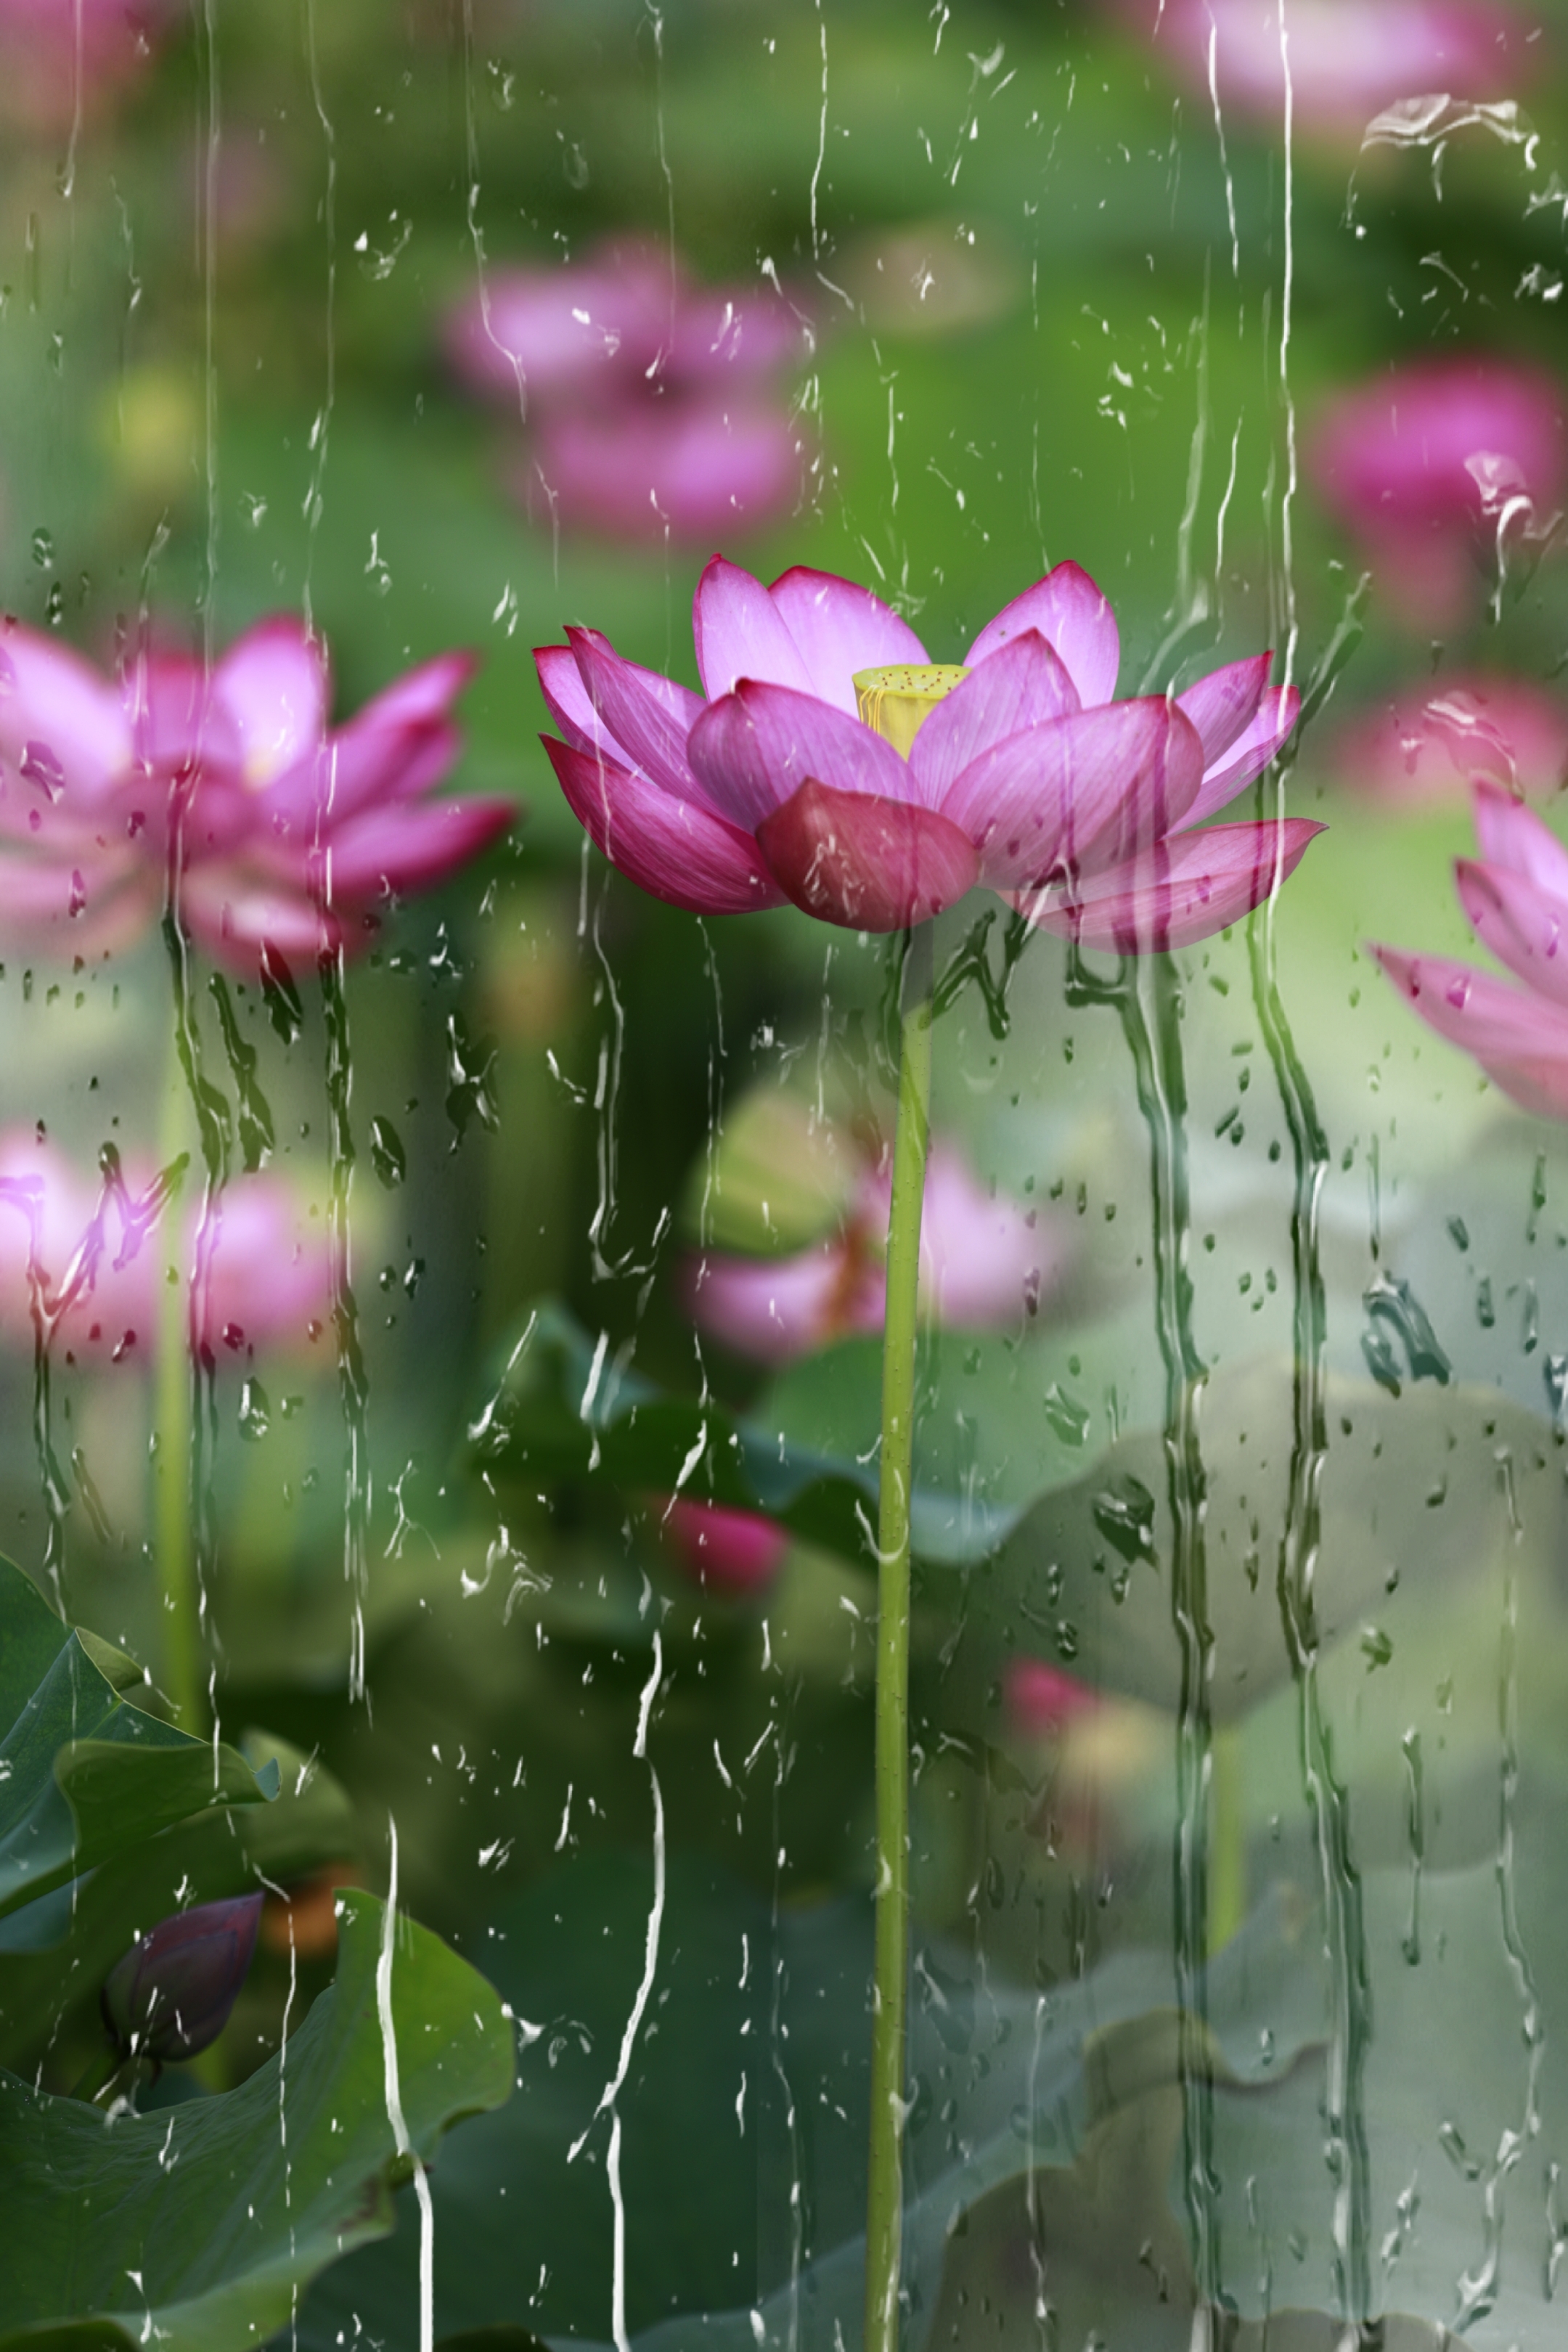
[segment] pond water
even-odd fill
[[[305,0],[299,10],[0,0],[0,2352],[45,2325],[178,2347],[1023,2347],[1555,2346],[1568,2119],[1564,1432],[1568,1432],[1567,525],[1568,25],[1531,0]],[[867,2335],[868,2175],[895,2296]]]

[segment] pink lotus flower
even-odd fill
[[[1004,1672],[1002,1692],[1004,1710],[1010,1730],[1026,1738],[1056,1738],[1071,1721],[1095,1711],[1102,1702],[1098,1689],[1043,1659],[1018,1654],[1008,1659]]]
[[[1474,600],[1477,566],[1499,568],[1521,542],[1543,546],[1556,525],[1568,472],[1563,395],[1553,378],[1530,367],[1471,356],[1398,367],[1332,403],[1308,444],[1308,465],[1326,501],[1361,541],[1381,581],[1413,628],[1444,630],[1464,619]]]
[[[781,367],[802,355],[806,339],[799,320],[778,294],[691,288],[657,248],[640,244],[602,249],[592,260],[573,267],[496,271],[450,322],[448,346],[456,371],[472,386],[526,416],[532,428],[531,455],[516,478],[532,514],[613,537],[703,540],[738,523],[754,524],[794,505],[802,488],[802,432],[772,387]]]
[[[1370,800],[1391,805],[1423,806],[1457,799],[1476,778],[1491,778],[1513,792],[1542,799],[1568,782],[1568,699],[1542,687],[1508,677],[1480,674],[1450,679],[1423,697],[1420,692],[1355,718],[1341,728],[1323,749],[1318,764],[1324,773]]]
[[[1354,0],[1290,0],[1285,14],[1287,42],[1282,52],[1279,0],[1134,0],[1126,12],[1168,49],[1188,83],[1207,97],[1212,80],[1222,107],[1234,106],[1279,126],[1285,114],[1287,53],[1294,118],[1299,127],[1359,136],[1369,120],[1403,99],[1439,91],[1477,100],[1506,96],[1523,58],[1522,48],[1507,47],[1509,34],[1524,32],[1510,10],[1478,0],[1378,0],[1374,7],[1357,6]]]
[[[679,1497],[666,1507],[665,1516],[674,1555],[686,1574],[702,1587],[728,1598],[742,1598],[764,1590],[772,1581],[789,1546],[788,1533],[763,1514]]]
[[[195,1264],[203,1217],[199,1188],[187,1177],[174,1253],[156,1232],[168,1206],[169,1189],[147,1171],[110,1171],[97,1185],[53,1147],[26,1129],[0,1136],[0,1342],[30,1347],[35,1297],[48,1331],[71,1355],[133,1363],[152,1358],[163,1265],[174,1254],[187,1283]],[[329,1239],[284,1178],[266,1171],[229,1183],[213,1206],[206,1236],[206,1276],[198,1307],[194,1342],[204,1355],[217,1359],[259,1348],[307,1345],[331,1311]]]
[[[1300,697],[1268,685],[1268,655],[1228,665],[1179,695],[1114,701],[1120,637],[1109,604],[1080,567],[1067,562],[1007,605],[975,638],[966,669],[937,674],[952,688],[919,727],[907,759],[858,716],[857,673],[931,667],[913,630],[866,589],[798,566],[768,587],[717,555],[703,572],[693,604],[697,659],[709,699],[622,658],[598,631],[580,628],[535,655],[545,700],[566,741],[543,740],[569,803],[599,847],[634,882],[672,904],[704,913],[738,912],[793,901],[821,919],[860,930],[890,931],[933,916],[984,881],[1044,927],[1093,946],[1149,950],[1206,938],[1250,910],[1297,862],[1318,825],[1300,820],[1194,830],[1258,775],[1294,726]]]
[[[1447,959],[1418,956],[1377,944],[1373,950],[1384,970],[1429,1026],[1469,1054],[1504,1092],[1528,1110],[1542,1116],[1568,1117],[1568,853],[1537,815],[1490,783],[1475,785],[1474,808],[1482,859],[1456,861],[1460,904],[1481,941],[1526,985],[1521,990],[1491,974]]]
[[[761,1259],[710,1251],[689,1259],[683,1277],[687,1308],[700,1328],[738,1352],[764,1363],[783,1365],[843,1338],[880,1332],[885,1316],[886,1250],[891,1174],[885,1163],[863,1170],[839,1234],[789,1257]],[[1007,1198],[992,1198],[952,1147],[938,1140],[930,1153],[921,1236],[921,1298],[925,1316],[940,1326],[979,1328],[1021,1325],[1061,1276],[1068,1251],[1051,1223]]]
[[[56,641],[13,623],[0,629],[0,937],[39,941],[61,955],[107,948],[136,935],[155,915],[164,898],[173,828],[179,827],[182,918],[205,946],[238,971],[254,976],[264,950],[287,958],[366,942],[388,898],[437,884],[504,832],[517,813],[510,800],[434,798],[460,746],[450,707],[472,671],[468,656],[447,654],[405,675],[334,732],[327,729],[328,675],[321,651],[296,620],[279,616],[256,625],[228,649],[207,677],[195,658],[157,650],[132,660],[114,684]]]

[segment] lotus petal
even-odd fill
[[[1033,628],[1046,637],[1065,663],[1085,708],[1109,702],[1114,694],[1120,662],[1119,631],[1109,602],[1087,572],[1073,562],[1064,562],[1002,609],[976,637],[967,658],[973,667],[983,662],[1009,638]]]
[[[978,856],[969,839],[944,816],[900,800],[861,792],[838,790],[812,778],[758,827],[757,840],[774,878],[804,911],[851,929],[883,933],[927,919],[963,896],[978,877]]]
[[[1063,661],[1043,636],[1031,628],[1010,639],[939,703],[921,726],[909,759],[927,805],[941,807],[949,790],[972,764],[1005,740],[1079,710],[1079,698]]]
[[[767,871],[752,836],[694,803],[683,802],[611,762],[543,738],[544,746],[569,804],[598,847],[630,880],[670,904],[700,913],[744,912],[781,904],[785,895]]]
[[[942,811],[977,845],[983,879],[999,889],[1040,882],[1055,868],[1082,870],[1133,854],[1142,842],[1157,837],[1184,817],[1200,786],[1202,756],[1196,731],[1182,713],[1158,696],[1089,709],[1012,738],[976,761],[947,793]]]
[[[812,692],[851,717],[858,712],[853,677],[861,670],[901,665],[927,666],[931,657],[910,627],[868,590],[834,575],[797,565],[781,575],[767,591],[803,662]]]
[[[1270,689],[1263,697],[1256,713],[1231,745],[1205,771],[1202,787],[1185,822],[1198,824],[1228,803],[1263,772],[1294,728],[1300,709],[1300,693],[1294,688]]]
[[[698,668],[710,703],[731,693],[742,678],[783,685],[805,695],[814,692],[811,675],[785,620],[768,591],[752,575],[716,554],[703,570],[694,598],[693,621]]]
[[[504,798],[473,798],[426,801],[417,804],[369,812],[333,832],[324,852],[330,903],[379,895],[384,887],[397,894],[433,887],[489,846],[506,832],[518,815],[517,803]]]
[[[752,831],[789,799],[809,777],[844,793],[862,793],[910,803],[920,797],[914,778],[906,761],[868,727],[808,694],[749,680],[710,708],[690,733],[688,756],[711,805]]]
[[[1542,890],[1534,882],[1510,867],[1458,859],[1455,869],[1458,895],[1467,917],[1482,942],[1513,972],[1542,995],[1568,1007],[1568,902]]]
[[[1175,835],[1132,858],[1093,874],[1075,887],[1051,883],[1039,894],[1017,893],[1013,900],[1037,925],[1084,946],[1122,953],[1146,953],[1183,947],[1214,935],[1247,914],[1294,870],[1310,841],[1324,827],[1308,819],[1215,827]]]
[[[1568,852],[1537,814],[1505,791],[1486,782],[1477,782],[1472,795],[1478,836],[1486,863],[1515,872],[1546,895],[1568,902]]]
[[[251,627],[226,650],[212,674],[212,699],[226,715],[237,740],[238,758],[247,783],[263,786],[292,765],[321,740],[326,727],[328,690],[325,665],[320,646],[291,616],[275,615]]]
[[[29,744],[42,743],[61,784],[68,786],[77,805],[100,801],[130,763],[132,747],[131,729],[119,692],[72,651],[18,624],[0,627],[0,754],[9,765],[20,767]]]
[[[1174,698],[1200,732],[1206,772],[1224,751],[1236,742],[1255,717],[1268,683],[1273,655],[1266,653],[1234,662],[1205,676]]]
[[[627,757],[629,764],[679,798],[708,798],[693,774],[687,757],[687,738],[706,707],[701,698],[675,682],[622,659],[597,631],[578,628],[566,632],[584,689],[602,727]]]
[[[1373,943],[1371,950],[1387,975],[1430,1027],[1471,1055],[1510,1097],[1537,1115],[1558,1118],[1568,1115],[1568,1012],[1553,1002],[1521,992],[1501,980],[1447,959],[1419,957]]]

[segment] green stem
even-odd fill
[[[171,1257],[178,1278],[159,1280],[156,1306],[154,1406],[154,1553],[162,1612],[163,1677],[181,1729],[200,1737],[207,1727],[202,1666],[201,1599],[194,1541],[191,1504],[193,1364],[190,1342],[191,1300],[179,1238],[178,1201],[166,1212],[167,1226],[152,1243],[160,1258]],[[164,1098],[161,1160],[167,1166],[184,1147],[184,1092],[172,1071]]]
[[[920,1241],[930,1122],[933,968],[931,928],[925,923],[910,934],[905,963],[892,1185],[888,1239],[880,1463],[875,1757],[877,1857],[866,2294],[866,2352],[897,2352],[901,2242],[909,1903],[908,1693],[910,1613],[910,1536]]]

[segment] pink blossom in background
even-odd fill
[[[327,724],[329,684],[323,653],[295,619],[280,616],[258,623],[233,644],[206,676],[196,658],[158,649],[136,658],[111,682],[69,649],[14,622],[0,628],[0,937],[66,956],[106,950],[135,937],[153,920],[164,901],[172,824],[183,810],[181,915],[194,937],[243,976],[255,976],[265,948],[286,959],[366,944],[390,896],[433,887],[495,840],[517,815],[508,799],[436,797],[460,749],[451,707],[473,670],[468,656],[448,654],[407,673],[334,731]]]
[[[100,1177],[74,1162],[32,1129],[17,1128],[0,1135],[0,1340],[15,1349],[30,1349],[34,1342],[32,1267],[38,1278],[37,1306],[61,1349],[99,1360],[137,1360],[150,1352],[155,1282],[153,1234],[165,1207],[158,1185]]]
[[[616,538],[701,541],[739,524],[752,527],[791,508],[802,494],[804,436],[777,385],[782,371],[805,355],[808,335],[790,305],[773,289],[697,289],[656,247],[637,242],[606,247],[582,264],[491,271],[448,323],[447,352],[460,378],[528,424],[527,454],[513,474],[533,519]]]
[[[1016,1654],[1008,1660],[1004,1672],[1002,1692],[1004,1713],[1009,1729],[1016,1735],[1029,1738],[1054,1738],[1075,1718],[1095,1710],[1101,1703],[1100,1692],[1091,1685],[1044,1659]]]
[[[682,1281],[688,1311],[703,1332],[754,1360],[781,1366],[844,1338],[880,1332],[885,1316],[885,1246],[890,1192],[889,1169],[873,1166],[863,1171],[840,1234],[793,1256],[767,1260],[708,1250],[687,1260]],[[1068,1244],[1052,1221],[1006,1197],[993,1198],[952,1146],[939,1140],[931,1147],[921,1240],[921,1302],[923,1314],[941,1326],[980,1328],[1019,1326],[1059,1280],[1068,1258]]]
[[[1444,631],[1467,619],[1476,607],[1479,569],[1495,574],[1499,558],[1524,542],[1544,543],[1558,520],[1568,472],[1563,392],[1555,379],[1536,368],[1488,358],[1464,357],[1396,366],[1331,402],[1305,446],[1308,469],[1325,502],[1361,544],[1385,597],[1413,629]]]
[[[787,1532],[763,1514],[679,1497],[667,1507],[664,1515],[673,1554],[683,1571],[700,1585],[728,1598],[741,1598],[764,1590],[773,1580],[790,1543]]]
[[[1461,905],[1478,936],[1524,987],[1456,961],[1374,945],[1373,950],[1386,974],[1429,1026],[1474,1057],[1498,1087],[1525,1108],[1541,1116],[1568,1117],[1568,853],[1539,816],[1494,785],[1483,782],[1474,788],[1474,811],[1482,858],[1456,861],[1456,877]]]
[[[907,759],[858,717],[855,675],[885,667],[930,668],[927,653],[909,625],[869,592],[838,577],[796,566],[768,587],[717,555],[704,569],[693,600],[697,660],[709,700],[620,656],[597,630],[569,629],[567,646],[535,649],[543,698],[566,740],[543,740],[565,797],[595,844],[632,881],[671,904],[704,913],[740,912],[793,901],[811,915],[853,929],[887,932],[931,917],[983,882],[1047,929],[1094,947],[1147,952],[1205,939],[1247,913],[1297,863],[1318,827],[1304,819],[1202,827],[1264,770],[1296,722],[1298,693],[1268,686],[1268,654],[1229,664],[1171,699],[1160,694],[1115,701],[1120,635],[1109,602],[1079,566],[1065,562],[1005,607],[975,637],[959,682],[920,727]]]
[[[1457,677],[1351,719],[1321,747],[1315,764],[1328,778],[1372,802],[1415,807],[1457,800],[1479,778],[1489,778],[1538,801],[1560,790],[1568,779],[1568,698],[1540,685],[1505,676]]]
[[[158,41],[176,28],[187,13],[182,0],[0,0],[0,111],[11,120],[54,130],[70,124],[79,98],[84,110],[92,108],[145,68]]]
[[[1282,50],[1279,0],[1122,0],[1122,16],[1153,40],[1194,90],[1282,129],[1286,97],[1285,62],[1288,56],[1295,128],[1359,137],[1372,118],[1401,100],[1437,91],[1478,101],[1515,95],[1522,72],[1539,72],[1538,51],[1525,51],[1522,37],[1530,28],[1511,10],[1480,0],[1292,0],[1285,11],[1286,42]]]
[[[187,1286],[195,1265],[203,1217],[200,1182],[187,1167],[177,1202],[169,1202],[150,1169],[98,1177],[26,1129],[0,1135],[0,1341],[16,1348],[33,1345],[31,1257],[42,1280],[42,1310],[58,1335],[56,1346],[90,1361],[147,1362],[155,1345],[160,1287],[172,1255],[167,1223],[177,1220],[179,1265]],[[258,1348],[308,1347],[331,1313],[331,1253],[326,1233],[285,1177],[265,1171],[237,1178],[222,1191],[210,1215],[207,1276],[195,1334],[200,1351],[218,1360]]]

